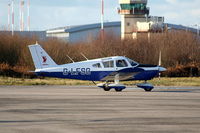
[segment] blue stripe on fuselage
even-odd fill
[[[41,72],[35,73],[39,76],[50,77],[60,78],[69,79],[86,80],[95,81],[100,81],[107,76],[113,72],[114,71],[94,71],[92,72],[88,75],[86,75],[81,73],[71,74],[73,73],[68,73],[68,75],[64,75],[63,72]]]
[[[37,73],[38,76],[53,77],[57,78],[72,79],[82,80],[97,81],[101,81],[103,79],[107,76],[114,72],[115,71],[94,71],[89,74],[91,75],[84,75],[80,73],[75,74],[77,75],[72,75],[70,72],[68,75],[64,75],[63,72],[41,72]],[[150,80],[154,78],[154,77],[158,75],[159,71],[151,70],[147,71],[142,71],[137,74],[131,79],[128,80]]]

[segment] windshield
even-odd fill
[[[137,66],[138,64],[138,63],[128,58],[127,59],[131,65],[132,66]]]

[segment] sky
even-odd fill
[[[101,4],[101,0],[31,0],[31,7],[30,11],[31,19],[31,30],[45,30],[58,27],[77,25],[89,24],[96,23],[100,22]],[[148,0],[148,7],[150,7],[150,16],[164,16],[167,23],[179,24],[187,26],[191,26],[196,24],[200,24],[200,0]],[[117,12],[117,8],[119,7],[118,0],[105,0],[105,22],[120,21],[120,16]],[[0,24],[1,28],[6,28],[8,21],[8,4],[12,0],[0,0]],[[15,0],[15,29],[18,30],[19,28],[19,6],[20,0]],[[25,12],[25,27],[27,27],[27,16]],[[27,4],[27,0],[25,0],[25,4]],[[27,11],[26,7],[24,11]]]

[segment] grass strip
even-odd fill
[[[70,86],[87,85],[95,85],[90,81],[82,81],[78,80],[62,79],[53,78],[35,79],[18,78],[4,77],[0,77],[0,85],[18,85],[22,86],[37,85],[66,85]],[[200,77],[195,77],[197,78],[161,78],[160,80],[157,78],[154,79],[150,81],[149,82],[156,86],[200,86]],[[128,85],[133,85],[137,83],[141,83],[145,81],[129,81],[127,82],[122,82],[123,84]],[[98,81],[97,83],[99,83]]]

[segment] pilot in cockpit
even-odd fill
[[[125,61],[123,60],[117,60],[116,65],[118,67],[126,67],[127,66]]]

